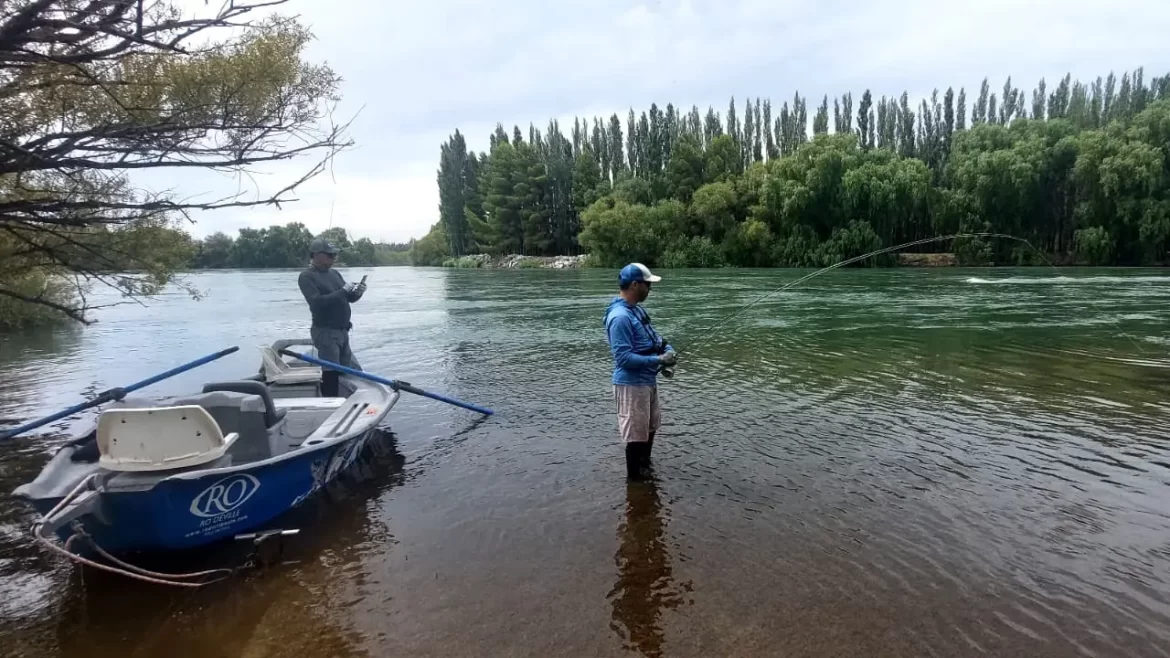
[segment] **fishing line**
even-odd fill
[[[880,249],[847,259],[815,271],[768,292],[724,317],[708,328],[694,345],[701,345],[705,339],[709,339],[717,329],[747,310],[772,296],[785,291],[799,284],[832,270],[876,256],[919,245],[965,237],[980,237],[1005,238],[1025,244],[1034,252],[1050,267],[1059,274],[1059,270],[1044,254],[1027,240],[1013,235],[990,232],[970,232],[945,235],[922,239]],[[1121,330],[1115,318],[1113,323],[1118,326],[1118,331],[1132,341],[1139,352],[1144,352],[1133,337]]]

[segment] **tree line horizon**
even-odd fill
[[[1043,77],[1029,93],[1014,86],[1011,77],[995,92],[986,77],[970,104],[966,87],[938,89],[912,107],[908,95],[875,97],[868,88],[860,95],[823,96],[812,111],[799,91],[776,107],[769,98],[731,99],[725,112],[652,104],[643,111],[575,119],[570,128],[551,118],[545,129],[496,126],[485,152],[470,151],[459,129],[441,145],[438,170],[439,220],[410,250],[415,265],[440,265],[469,254],[551,256],[587,253],[595,264],[614,266],[635,260],[659,267],[764,266],[797,267],[823,266],[887,246],[953,233],[996,232],[1025,238],[1055,262],[1097,265],[1146,265],[1166,263],[1170,223],[1170,74],[1146,80],[1141,67],[1084,83],[1067,74],[1050,89]],[[957,238],[950,248],[964,264],[1030,264],[1038,259],[1019,243]],[[947,251],[945,244],[917,251]]]

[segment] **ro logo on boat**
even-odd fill
[[[260,483],[254,476],[247,474],[237,474],[223,479],[203,490],[192,502],[189,509],[192,514],[204,518],[217,516],[231,511],[239,507],[251,497],[260,488]]]

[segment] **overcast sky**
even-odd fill
[[[483,150],[497,121],[509,128],[534,122],[543,131],[550,118],[559,118],[567,135],[574,117],[617,114],[624,120],[631,106],[639,113],[651,104],[713,107],[725,116],[729,98],[771,97],[775,111],[798,90],[807,98],[810,121],[821,96],[854,92],[854,109],[866,87],[875,95],[928,95],[933,88],[966,87],[970,108],[984,76],[997,93],[1008,76],[1029,95],[1042,75],[1050,91],[1067,71],[1084,81],[1144,65],[1146,80],[1170,70],[1170,0],[982,0],[973,3],[938,0],[601,0],[424,0],[292,0],[281,11],[299,14],[317,37],[307,57],[328,63],[343,79],[341,117],[360,113],[349,131],[357,146],[339,157],[332,170],[299,190],[300,202],[279,209],[227,210],[201,214],[191,230],[196,236],[300,220],[316,234],[333,223],[355,236],[396,242],[421,237],[438,218],[436,175],[440,143],[458,127],[472,149]],[[274,187],[296,173],[283,168],[256,183],[180,172],[166,185],[185,195]]]

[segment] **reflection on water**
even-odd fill
[[[624,519],[618,530],[619,548],[614,558],[619,573],[613,589],[608,595],[613,609],[613,628],[623,639],[627,648],[636,650],[648,658],[662,657],[664,640],[661,619],[664,611],[674,609],[684,601],[686,587],[676,585],[666,539],[664,513],[655,482],[630,482],[626,488],[626,502]]]
[[[1053,282],[1040,271],[835,271],[775,295],[712,332],[714,322],[803,273],[760,270],[668,271],[648,302],[652,316],[683,356],[674,378],[661,384],[664,424],[655,445],[656,482],[626,485],[601,317],[616,288],[610,271],[474,271],[380,268],[369,270],[369,292],[354,309],[354,347],[368,370],[497,410],[490,419],[416,396],[404,396],[389,418],[396,438],[387,462],[372,461],[366,479],[280,520],[303,531],[288,544],[292,563],[197,593],[169,591],[60,563],[28,542],[29,509],[0,497],[0,646],[22,656],[487,656],[1170,656],[1170,435],[1170,278],[1160,271],[1066,270]],[[197,304],[181,294],[103,312],[94,328],[0,340],[0,422],[26,421],[79,402],[89,392],[133,382],[233,344],[241,352],[150,388],[150,395],[170,395],[257,370],[257,345],[307,333],[308,316],[291,271],[200,273],[196,285],[210,294]],[[72,422],[7,442],[0,451],[0,492],[34,477]]]

